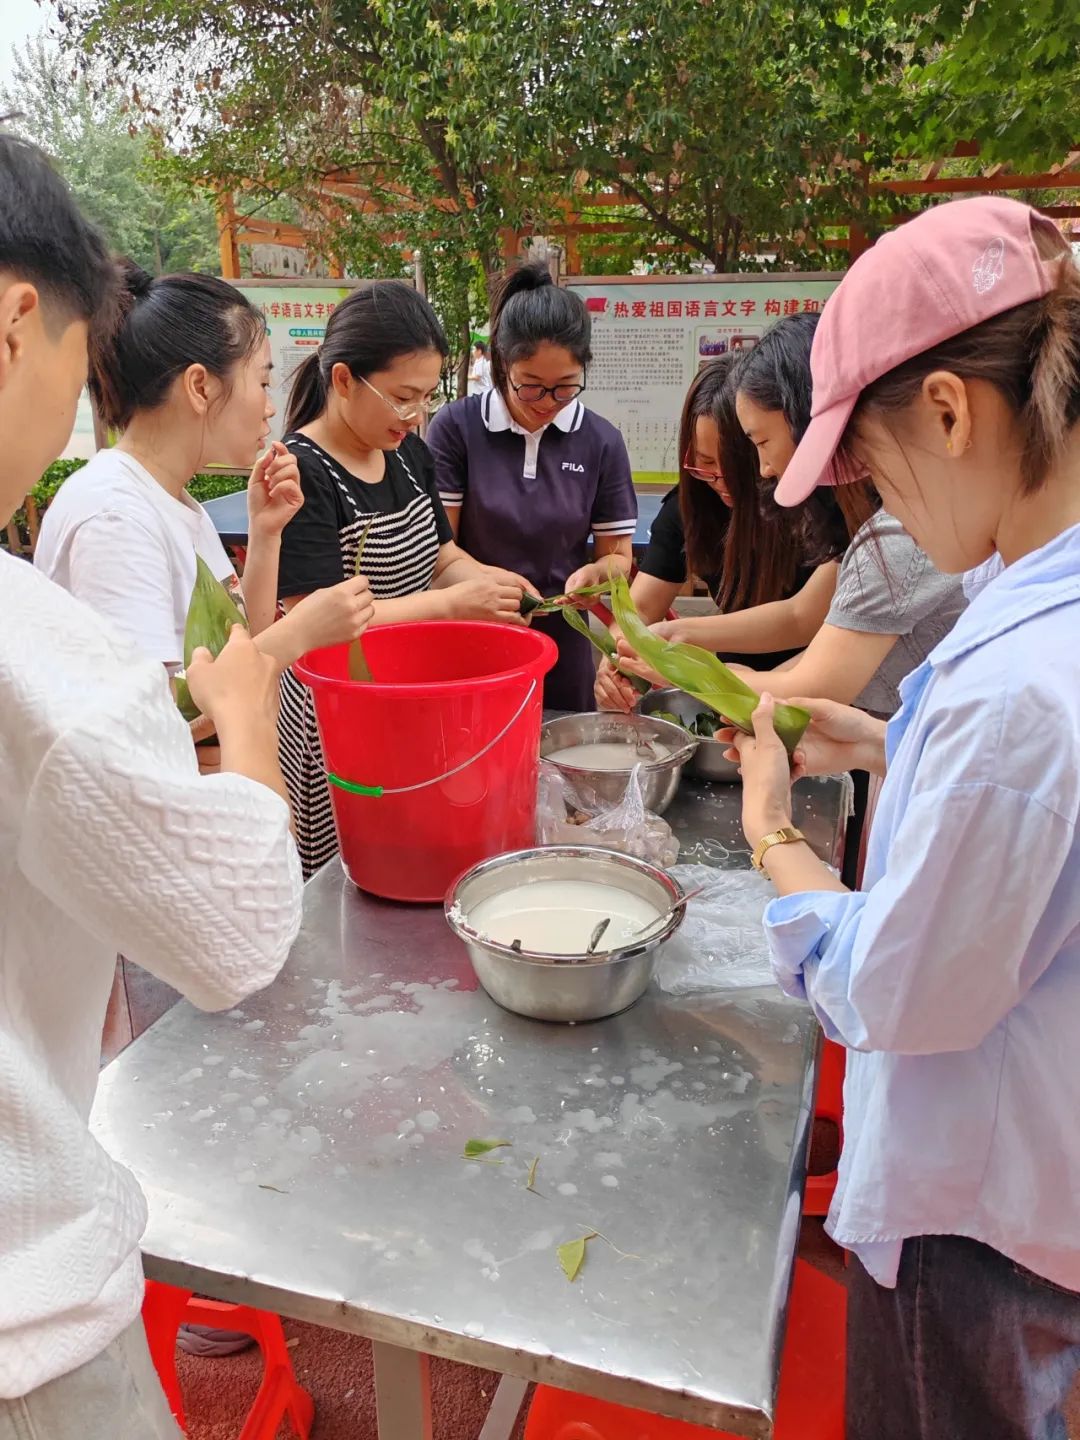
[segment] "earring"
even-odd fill
[[[947,451],[951,454],[953,449],[952,441],[951,436],[946,438],[946,447]]]

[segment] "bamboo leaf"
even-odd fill
[[[535,1192],[535,1181],[540,1158],[538,1155],[533,1160],[530,1167],[526,1184],[526,1189]]]
[[[348,668],[350,681],[363,683],[372,682],[372,675],[359,637],[350,643],[348,655]],[[361,533],[354,563],[354,578],[361,575],[361,565],[367,539],[376,520],[373,516]]]
[[[595,630],[581,614],[571,605],[561,608],[562,617],[568,625],[589,640],[598,651],[607,658],[618,668],[617,646],[615,640],[607,629]],[[642,677],[626,675],[640,694],[647,694],[652,687]]]
[[[468,1139],[465,1144],[463,1158],[468,1159],[476,1159],[489,1154],[491,1151],[501,1148],[508,1148],[512,1146],[512,1142],[504,1140],[494,1140]]]
[[[581,1269],[585,1259],[587,1241],[596,1238],[597,1232],[593,1231],[585,1234],[577,1239],[564,1243],[557,1248],[557,1254],[559,1262],[567,1278],[571,1283],[575,1280]]]
[[[746,733],[753,733],[752,717],[760,699],[759,695],[711,653],[696,646],[662,640],[647,627],[636,610],[625,577],[617,575],[612,584],[612,606],[615,617],[627,641],[648,665],[676,687],[691,695]],[[777,704],[773,720],[777,733],[791,754],[810,721],[809,713],[797,706]]]

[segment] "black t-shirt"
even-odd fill
[[[679,504],[679,491],[677,486],[666,495],[651,529],[647,550],[638,567],[640,571],[668,583],[682,585],[689,579],[683,524]],[[706,585],[714,600],[719,592],[722,580],[722,571],[718,568],[715,572],[697,577]]]
[[[346,565],[350,554],[355,554],[357,518],[364,515],[403,515],[415,506],[419,494],[430,501],[439,546],[454,538],[436,486],[433,458],[424,441],[409,433],[398,451],[385,452],[386,468],[383,480],[371,484],[356,477],[307,436],[293,432],[284,441],[298,462],[304,505],[283,531],[279,566],[278,597],[301,595],[341,583],[350,572]],[[401,569],[408,569],[408,557],[400,555]],[[385,593],[395,593],[393,585]]]
[[[690,577],[686,553],[684,529],[679,504],[679,492],[677,487],[666,495],[651,530],[648,547],[637,568],[642,572],[667,583],[684,585]],[[733,654],[721,652],[722,658],[760,670],[771,669],[800,652],[792,650],[767,654]],[[722,585],[722,568],[697,577],[705,584],[715,602]],[[800,590],[813,572],[813,566],[799,566],[793,588],[775,599],[785,599]]]

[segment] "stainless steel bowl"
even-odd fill
[[[564,777],[580,807],[587,811],[618,804],[624,798],[630,773],[640,763],[643,801],[646,809],[660,816],[675,798],[684,767],[694,754],[699,742],[678,726],[647,715],[598,712],[566,716],[547,722],[541,730],[541,757],[547,761],[553,752],[579,744],[614,741],[627,743],[629,762],[625,770],[597,770],[574,766],[561,761],[551,761]],[[634,746],[642,740],[657,741],[670,748],[671,754],[664,759],[651,761],[637,755]]]
[[[498,1005],[523,1016],[549,1021],[582,1022],[616,1014],[634,1004],[649,985],[660,951],[681,925],[684,908],[671,915],[663,926],[633,946],[586,958],[514,950],[479,934],[467,923],[471,908],[492,895],[524,884],[558,879],[589,880],[622,888],[656,905],[661,914],[683,895],[679,885],[663,870],[621,853],[585,847],[567,846],[530,849],[497,856],[473,867],[456,881],[446,896],[445,911],[449,926],[464,943],[480,983]]]
[[[724,783],[731,783],[740,781],[737,764],[724,758],[725,744],[709,738],[698,738],[696,750],[688,765],[688,772],[703,780]],[[651,692],[642,699],[639,709],[643,715],[655,716],[655,711],[666,712],[679,716],[686,724],[692,724],[707,707],[684,691],[674,688]]]

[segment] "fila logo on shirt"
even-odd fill
[[[585,468],[583,465],[568,461],[564,461],[561,466],[562,471],[567,471],[581,474],[585,473]]]

